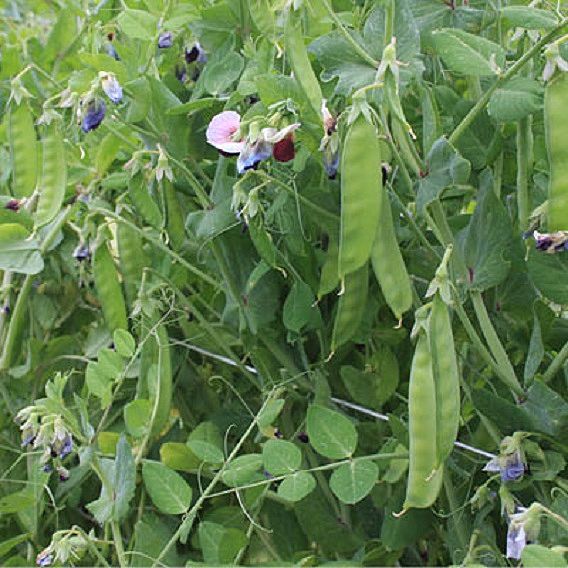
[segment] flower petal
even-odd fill
[[[267,142],[274,144],[282,140],[287,137],[300,126],[300,123],[293,123],[278,131],[273,128],[264,128],[262,131],[262,138]]]
[[[240,175],[249,169],[253,169],[262,161],[268,158],[272,155],[272,145],[262,140],[260,140],[251,145],[247,144],[240,153],[237,162],[237,170]]]
[[[244,142],[240,141],[236,142],[232,139],[233,135],[239,130],[240,124],[240,115],[234,111],[225,111],[213,117],[207,129],[206,134],[207,142],[216,148],[230,154],[236,154],[242,151],[244,147]]]

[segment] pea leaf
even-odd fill
[[[539,568],[545,566],[552,568],[564,568],[567,564],[563,554],[540,545],[534,544],[528,544],[523,550],[521,554],[522,565],[527,568]]]
[[[175,470],[190,472],[197,470],[202,462],[190,449],[186,444],[175,442],[166,442],[160,446],[160,460],[168,467]]]
[[[306,325],[310,322],[316,309],[314,305],[315,299],[314,295],[310,287],[306,283],[301,280],[295,280],[291,290],[286,299],[283,309],[283,318],[284,324],[288,330],[298,333]]]
[[[277,476],[287,474],[296,470],[300,467],[302,458],[301,451],[294,443],[283,440],[269,440],[264,444],[262,452],[265,469],[272,475]]]
[[[123,33],[129,37],[135,39],[146,40],[148,41],[153,39],[157,32],[158,18],[147,11],[131,9],[127,9],[120,13],[117,19],[118,24]]]
[[[452,71],[466,75],[481,76],[492,76],[498,73],[497,67],[503,69],[505,62],[505,52],[501,46],[483,37],[469,33],[459,29],[443,28],[432,33],[434,47],[437,53]]]
[[[568,277],[568,259],[565,254],[548,254],[532,249],[529,253],[527,265],[529,275],[532,282],[539,292],[548,299],[559,304],[568,304],[568,287],[565,285]]]
[[[247,544],[248,540],[245,534],[242,530],[235,528],[227,528],[220,524],[207,521],[203,521],[199,527],[199,539],[205,563],[211,565],[233,564],[236,557],[240,550]]]
[[[301,500],[314,490],[316,486],[316,482],[311,473],[299,471],[293,474],[282,481],[278,488],[277,493],[282,498],[292,502],[296,502]]]
[[[143,464],[142,473],[145,487],[149,494],[154,504],[162,513],[169,514],[181,514],[187,511],[191,502],[192,494],[191,488],[183,478],[177,473],[160,462],[154,462],[148,461]]]
[[[558,20],[552,11],[526,6],[507,6],[501,9],[501,16],[513,26],[528,29],[548,29],[558,25]]]
[[[44,263],[40,253],[38,244],[36,240],[30,238],[29,232],[21,225],[17,223],[6,223],[0,225],[0,270],[32,275],[41,272],[44,267]]]
[[[330,488],[340,501],[347,504],[354,504],[360,501],[370,493],[374,486],[377,480],[379,472],[378,466],[373,461],[366,461],[354,460],[350,462],[342,465],[334,471],[330,479]]]
[[[148,399],[137,399],[127,404],[124,408],[124,418],[126,427],[129,434],[135,438],[144,436],[150,423],[152,411],[152,405]]]
[[[351,456],[356,449],[358,436],[355,427],[351,421],[343,415],[320,405],[312,405],[308,408],[307,417],[307,432],[311,443],[317,452],[326,457],[334,459],[341,459]]]
[[[114,472],[112,485],[114,504],[113,518],[117,521],[122,520],[127,514],[129,510],[129,504],[134,495],[135,489],[136,469],[131,448],[124,435],[122,435],[119,440],[116,449],[116,456],[114,464]]]
[[[216,425],[210,422],[201,422],[191,433],[188,438],[187,445],[196,456],[204,462],[213,463],[221,463],[225,460],[222,448],[222,437]]]
[[[488,112],[494,119],[503,122],[517,121],[529,115],[539,111],[543,108],[543,90],[540,84],[535,80],[525,77],[515,77],[496,90],[491,97],[488,106]]]
[[[134,354],[135,348],[135,341],[131,334],[127,331],[122,329],[116,329],[113,335],[113,340],[117,353],[124,357],[130,357]]]
[[[259,471],[263,464],[263,459],[261,454],[247,454],[235,458],[227,467],[223,473],[222,479],[225,484],[231,487],[237,487],[261,478],[260,471]]]

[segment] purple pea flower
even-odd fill
[[[111,57],[117,61],[120,61],[120,58],[113,44],[111,43],[107,43],[105,47],[106,53]]]
[[[102,122],[106,113],[106,106],[103,100],[94,100],[88,103],[87,108],[83,116],[81,127],[85,133],[97,129]]]
[[[120,84],[114,75],[110,74],[105,74],[102,79],[101,84],[103,90],[108,97],[113,103],[117,104],[121,102],[123,95],[122,89]]]
[[[523,476],[525,470],[525,466],[522,460],[520,452],[517,449],[513,454],[506,456],[500,470],[501,480],[504,482],[515,481],[519,479]]]
[[[68,433],[62,441],[62,443],[57,445],[57,449],[58,453],[60,459],[64,459],[68,455],[70,454],[73,448],[73,443],[72,438]]]
[[[89,259],[91,255],[90,252],[89,247],[86,245],[78,245],[75,249],[73,253],[73,257],[77,260],[81,262],[81,261]]]
[[[158,39],[158,47],[161,49],[166,49],[172,47],[173,43],[173,36],[171,32],[167,32],[160,34],[160,35]]]
[[[329,179],[333,179],[336,177],[339,165],[339,152],[331,152],[326,149],[323,153],[323,165],[327,175]]]
[[[36,565],[41,567],[45,567],[50,566],[53,562],[53,555],[49,548],[42,551],[37,555],[36,560]]]
[[[70,474],[68,469],[62,466],[58,466],[56,469],[58,475],[61,482],[65,482],[69,480]]]
[[[185,48],[185,59],[188,64],[193,62],[204,63],[207,61],[207,57],[204,51],[200,46],[199,42],[195,42],[191,49]]]

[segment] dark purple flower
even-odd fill
[[[173,45],[173,36],[171,32],[167,32],[160,34],[160,35],[158,39],[158,46],[160,49],[164,49],[169,48]]]
[[[188,64],[193,62],[204,63],[207,61],[207,57],[204,51],[197,41],[190,49],[186,48],[185,51],[185,59]]]
[[[176,65],[175,70],[175,75],[178,80],[182,83],[186,83],[185,82],[187,78],[187,71],[185,65],[181,64],[182,65]]]
[[[47,463],[43,465],[41,469],[44,473],[50,473],[53,471],[53,467],[52,466],[50,463]]]
[[[60,445],[58,443],[58,452],[60,459],[64,459],[68,455],[70,454],[73,448],[73,444],[72,437],[68,434],[67,434]]]
[[[273,479],[274,476],[269,472],[266,470],[263,471],[263,477],[264,475],[265,479]]]
[[[286,162],[290,161],[294,158],[295,154],[295,150],[293,138],[292,133],[290,135],[279,141],[274,144],[273,149],[273,156],[277,161],[282,162]]]
[[[307,433],[302,431],[297,434],[297,437],[299,441],[306,444],[309,443],[309,438]]]
[[[62,466],[60,466],[56,468],[57,473],[61,482],[65,482],[69,480],[70,474],[68,469]]]
[[[89,259],[91,255],[89,248],[87,245],[78,245],[75,250],[74,249],[73,255],[76,260],[81,261]]]
[[[10,310],[11,312],[9,305],[5,304],[2,308],[3,313],[7,315],[10,314]]]
[[[329,179],[333,179],[336,177],[339,165],[339,153],[337,152],[333,153],[329,152],[324,152],[323,157],[323,162],[324,168],[327,174]]]
[[[115,48],[112,43],[107,43],[105,46],[106,53],[111,57],[117,61],[120,61],[120,58]]]
[[[25,447],[31,444],[35,441],[36,435],[31,429],[27,429],[22,432],[22,442],[20,446]]]
[[[113,103],[117,104],[121,102],[123,95],[122,89],[119,82],[113,74],[109,74],[101,80],[101,84],[102,88],[105,93]]]
[[[517,451],[506,457],[500,469],[501,480],[504,482],[514,481],[519,479],[524,475],[525,467],[519,451]]]
[[[20,201],[16,199],[10,199],[5,206],[5,209],[10,210],[16,212],[18,212],[20,207]]]
[[[100,100],[95,100],[88,103],[87,109],[84,113],[81,127],[84,132],[88,132],[96,129],[101,123],[105,116],[106,108],[104,101]]]

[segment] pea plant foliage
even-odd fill
[[[0,46],[0,559],[3,566],[347,565],[352,566],[566,566],[568,547],[568,401],[568,7],[557,0],[95,0],[73,1],[9,0],[1,5]]]

